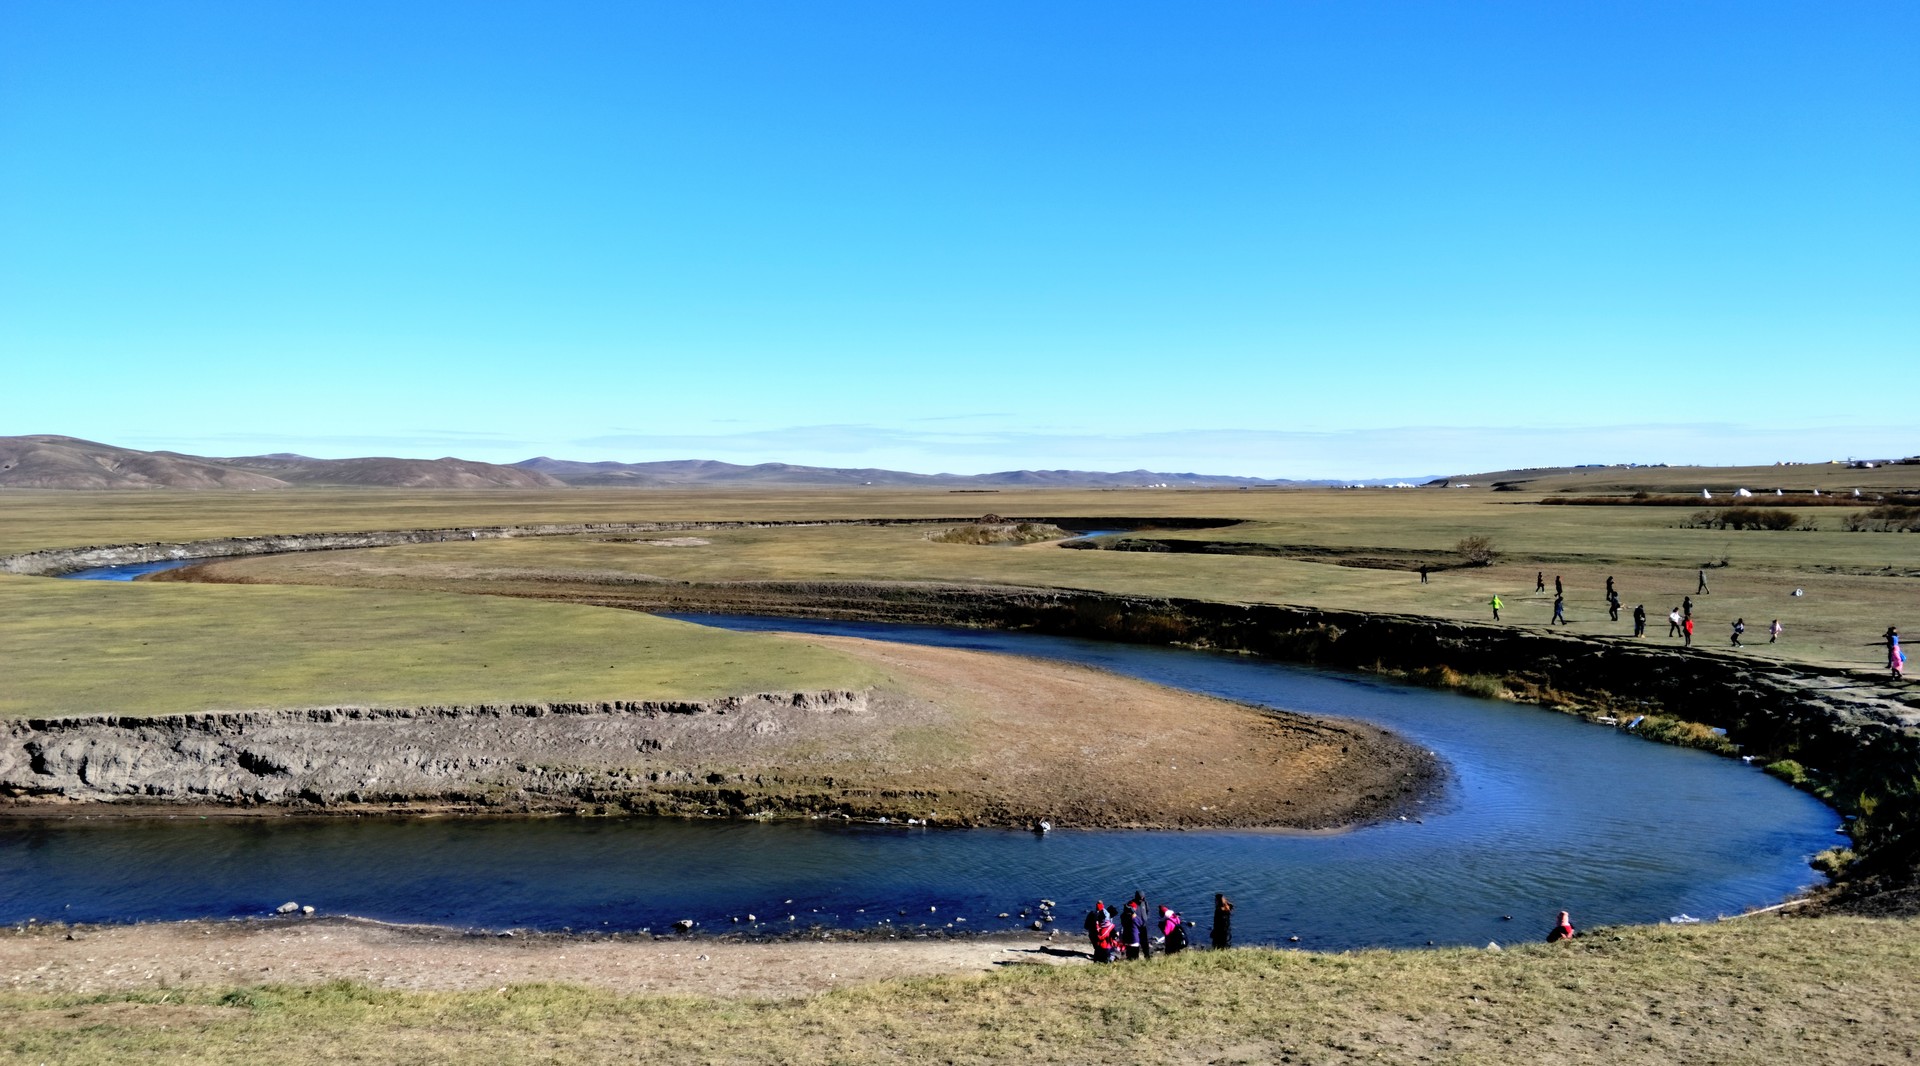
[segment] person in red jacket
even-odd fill
[[[1546,942],[1552,943],[1570,940],[1575,936],[1575,931],[1570,923],[1569,912],[1563,910],[1559,912],[1557,922],[1547,935]]]

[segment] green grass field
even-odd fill
[[[743,693],[858,688],[874,681],[872,669],[841,654],[788,639],[727,633],[641,614],[486,597],[353,590],[222,587],[65,581],[0,577],[0,612],[10,661],[0,691],[0,716],[102,713],[144,715],[210,710],[632,699],[693,699]]]

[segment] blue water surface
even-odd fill
[[[708,931],[779,931],[812,925],[978,931],[1025,926],[1021,913],[1043,897],[1059,901],[1070,932],[1091,900],[1125,898],[1137,890],[1206,924],[1216,890],[1236,900],[1235,940],[1322,948],[1535,939],[1563,907],[1581,924],[1659,921],[1682,913],[1706,918],[1779,901],[1815,881],[1806,858],[1838,840],[1833,811],[1741,762],[1661,745],[1538,709],[1229,655],[992,631],[715,616],[680,616],[733,629],[797,630],[1063,659],[1215,696],[1379,724],[1437,752],[1449,771],[1441,791],[1402,819],[1340,833],[948,830],[842,824],[491,818],[210,819],[11,823],[0,829],[0,920],[109,921],[257,915],[291,899],[334,913],[477,928],[660,929],[687,917]]]

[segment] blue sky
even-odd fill
[[[52,432],[186,452],[649,460],[692,457],[971,472],[1026,467],[1135,468],[1278,476],[1388,476],[1583,462],[1752,462],[1920,452],[1920,5],[1909,3],[900,3],[94,2],[3,0],[0,35],[0,433]]]

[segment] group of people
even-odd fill
[[[1155,947],[1160,946],[1167,955],[1177,954],[1191,945],[1195,924],[1166,905],[1159,906],[1157,915],[1150,914],[1147,900],[1142,892],[1136,891],[1133,897],[1118,910],[1099,900],[1086,916],[1084,926],[1093,950],[1093,960],[1098,963],[1151,958]],[[1213,924],[1209,937],[1213,948],[1223,949],[1231,946],[1231,920],[1233,905],[1223,894],[1216,894]]]
[[[1136,891],[1132,898],[1118,910],[1099,900],[1086,916],[1084,924],[1092,949],[1093,962],[1100,964],[1150,959],[1157,945],[1168,955],[1177,954],[1191,945],[1194,923],[1165,905],[1158,906],[1158,916],[1149,918],[1147,900],[1142,892]],[[1231,923],[1234,906],[1223,894],[1216,893],[1210,942],[1213,949],[1227,949],[1232,945]],[[1548,943],[1570,940],[1576,935],[1567,910],[1561,910],[1546,938]]]

